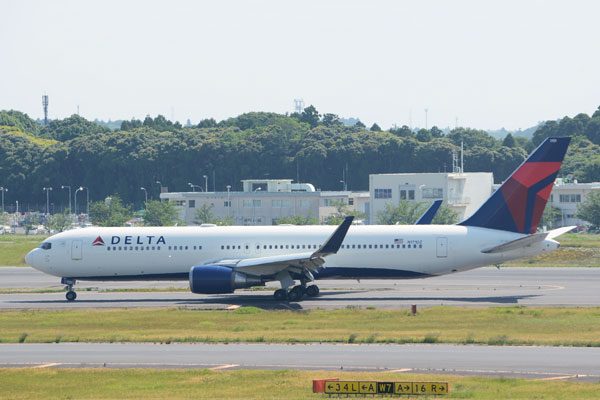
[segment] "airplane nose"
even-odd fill
[[[25,259],[26,264],[27,264],[33,267],[35,265],[33,264],[35,257],[35,252],[39,249],[34,249],[32,250],[26,254]]]

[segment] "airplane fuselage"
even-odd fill
[[[334,226],[210,227],[161,227],[109,228],[95,227],[73,230],[57,234],[44,241],[48,249],[38,248],[27,255],[27,263],[44,272],[55,276],[89,280],[187,280],[191,267],[229,259],[233,260],[316,251],[334,230]],[[334,278],[392,278],[396,279],[435,276],[491,265],[556,249],[559,244],[553,240],[545,240],[530,246],[508,252],[488,254],[482,253],[482,249],[517,239],[526,235],[504,231],[456,225],[395,225],[391,226],[351,226],[338,253],[325,258],[324,268],[315,274],[315,279]]]

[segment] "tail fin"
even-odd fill
[[[442,203],[442,200],[435,200],[432,204],[415,223],[415,225],[426,225],[431,224],[431,223]]]
[[[547,201],[552,190],[554,181],[558,173],[571,138],[567,137],[559,137],[555,138],[548,138],[535,149],[530,155],[475,213],[459,225],[482,227],[526,234],[535,233]]]

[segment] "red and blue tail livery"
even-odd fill
[[[525,234],[535,233],[563,160],[571,137],[557,137],[555,138],[548,138],[526,159],[488,200],[471,216],[459,225],[473,226]]]

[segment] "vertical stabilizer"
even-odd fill
[[[570,141],[571,137],[559,137],[555,138],[548,138],[535,149],[530,155],[475,213],[459,225],[480,227],[526,234],[535,233],[548,199],[552,190],[554,182],[560,168]]]

